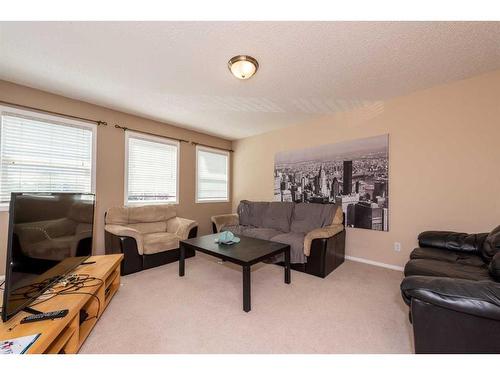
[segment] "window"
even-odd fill
[[[125,196],[125,205],[133,204],[178,203],[178,181],[179,143],[164,138],[145,135],[129,131],[126,131],[126,137]]]
[[[88,193],[94,192],[95,182],[95,125],[34,112],[5,107],[0,107],[1,120],[0,129],[0,205],[5,209],[10,199],[11,192],[65,192]]]
[[[198,146],[197,147],[197,172],[196,195],[196,202],[225,202],[229,201],[229,152]]]

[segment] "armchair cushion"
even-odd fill
[[[163,232],[167,231],[167,226],[166,222],[147,222],[143,223],[134,223],[126,224],[126,226],[135,229],[141,233],[144,234],[150,233]]]
[[[221,215],[216,215],[211,217],[211,220],[215,225],[218,233],[221,231],[223,227],[234,226],[240,225],[239,224],[239,218],[238,214],[225,214]],[[226,229],[229,230],[231,229]]]
[[[401,285],[401,290],[405,301],[411,301],[411,298],[416,298],[422,301],[444,308],[489,319],[500,320],[500,284],[490,281],[474,281],[450,278],[419,276],[411,276],[404,279]]]
[[[179,217],[175,217],[170,219],[166,223],[166,228],[167,232],[171,233],[177,236],[181,240],[185,240],[187,239],[192,228],[196,227],[198,225],[196,221],[191,220]]]
[[[179,238],[175,233],[162,232],[158,233],[152,233],[144,234],[143,238],[144,244],[143,250],[143,254],[148,255],[179,248]]]
[[[337,234],[344,230],[344,226],[340,224],[331,224],[333,225],[326,226],[322,228],[318,228],[311,231],[306,234],[304,238],[304,254],[309,257],[312,241],[315,239],[332,237]]]
[[[418,237],[419,247],[427,247],[438,248],[457,251],[470,252],[478,252],[482,247],[486,234],[471,234],[446,231],[427,231],[421,233]]]

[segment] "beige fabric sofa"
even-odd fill
[[[175,207],[171,205],[145,205],[143,206],[125,206],[112,208],[107,211],[105,221],[106,247],[106,253],[123,253],[125,257],[122,269],[122,274],[127,274],[178,260],[179,241],[196,236],[198,225],[196,221],[183,218],[177,216]],[[190,257],[195,254],[186,254]]]

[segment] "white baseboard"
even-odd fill
[[[402,267],[384,263],[356,257],[349,256],[345,256],[345,259],[353,261],[372,265],[376,266],[390,269],[402,272],[405,269]]]

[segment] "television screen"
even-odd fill
[[[21,310],[30,306],[43,293],[92,254],[92,240],[95,196],[91,194],[55,193],[11,193],[6,273],[2,313],[2,320],[5,321]]]

